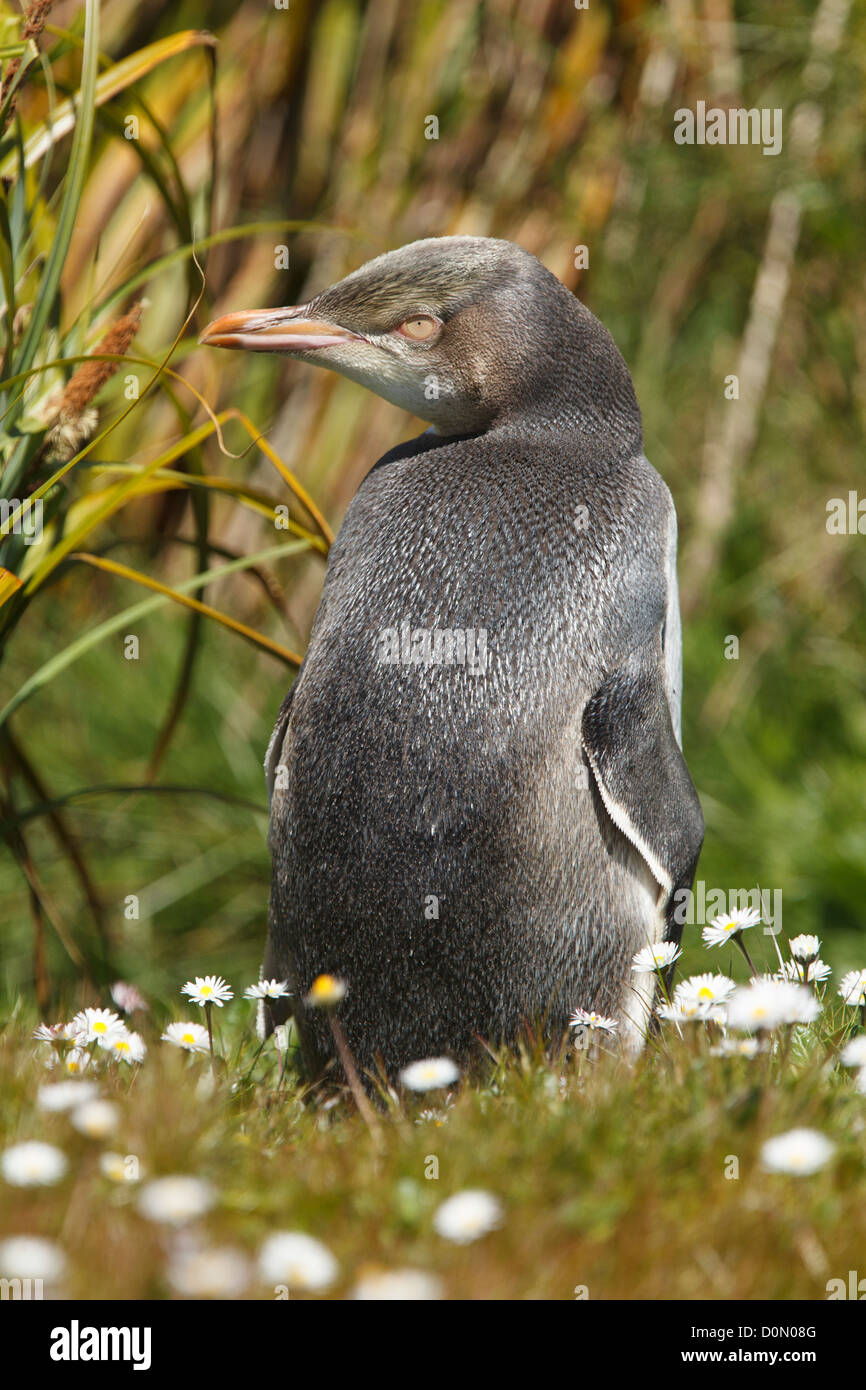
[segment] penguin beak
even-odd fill
[[[241,311],[227,314],[208,324],[198,339],[201,345],[257,351],[283,352],[296,351],[305,353],[314,349],[336,346],[357,341],[367,341],[363,336],[324,320],[306,317],[306,306],[291,306],[268,310]]]

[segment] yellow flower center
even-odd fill
[[[699,990],[698,997],[701,999],[714,999],[714,993],[709,987],[705,986]]]
[[[187,1032],[182,1035],[182,1042],[187,1043],[193,1043],[195,1040],[193,1034]]]
[[[341,982],[333,976],[326,973],[317,977],[311,986],[310,995],[311,1000],[323,1003],[337,1003],[342,996]]]
[[[200,993],[204,996],[208,995],[213,993],[212,987],[205,985],[201,987]]]
[[[107,1032],[107,1025],[101,1021],[97,1021],[92,1024],[93,1033],[103,1033]]]

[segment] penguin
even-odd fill
[[[277,1002],[270,1025],[295,1018],[305,1073],[314,1079],[335,1062],[328,1017],[305,1002],[315,977],[329,973],[348,986],[338,1017],[358,1066],[392,1077],[413,1060],[442,1055],[469,1066],[483,1044],[513,1046],[530,1026],[560,1041],[576,1008],[612,1017],[627,1049],[640,1050],[652,1014],[655,977],[632,971],[633,954],[660,939],[677,943],[705,829],[700,804],[681,749],[681,630],[676,570],[677,520],[669,489],[644,455],[641,417],[628,368],[605,327],[537,258],[511,242],[486,237],[448,236],[421,240],[379,256],[300,306],[230,313],[209,324],[199,341],[217,347],[283,353],[338,372],[427,422],[429,429],[378,459],[351,501],[332,549],[305,659],[281,708],[266,756],[272,884],[264,976],[288,981],[291,997]]]

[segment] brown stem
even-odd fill
[[[70,958],[80,971],[84,996],[82,1007],[86,1001],[86,995],[92,984],[84,958],[67,931],[58,911],[41,883],[26,841],[19,826],[15,825],[16,809],[11,799],[0,795],[0,818],[10,822],[10,827],[5,833],[5,839],[28,884],[34,927],[34,959],[35,985],[42,1009],[48,1004],[48,981],[40,972],[44,970],[44,959],[42,939],[45,921],[51,924]]]
[[[750,957],[743,941],[741,933],[738,932],[734,938],[735,941],[745,958],[749,967],[753,977],[757,977],[757,971]]]
[[[12,759],[28,785],[38,798],[48,806],[46,816],[69,860],[86,899],[99,937],[105,961],[109,968],[112,945],[105,910],[75,836],[68,827],[61,812],[50,806],[52,797],[39,774],[8,728],[5,733],[5,744]]]
[[[371,1105],[364,1091],[344,1033],[335,1013],[329,1012],[329,1020],[336,1047],[350,1088],[360,1113],[375,1139],[381,1144],[382,1131]]]

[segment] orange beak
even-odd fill
[[[326,321],[305,317],[305,306],[291,306],[267,310],[242,311],[227,314],[210,323],[199,336],[199,344],[234,349],[277,352],[294,351],[305,352],[324,347],[336,346],[355,341],[368,341],[361,335]]]

